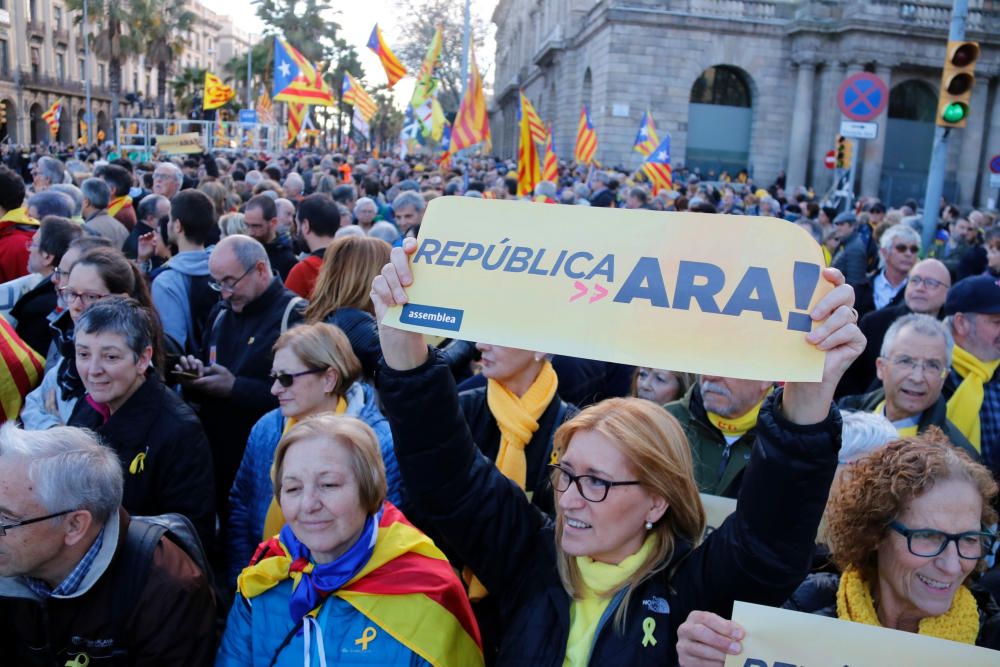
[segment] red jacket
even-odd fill
[[[287,288],[305,299],[310,299],[323,262],[322,255],[311,254],[294,265],[290,271],[285,282]]]
[[[27,266],[29,251],[27,247],[38,227],[38,221],[27,216],[26,210],[22,207],[7,212],[0,220],[0,284],[28,274]]]

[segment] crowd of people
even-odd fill
[[[1000,451],[1000,231],[994,214],[942,205],[934,248],[921,249],[922,218],[914,201],[895,209],[865,197],[846,211],[826,207],[806,188],[786,192],[782,178],[761,189],[745,174],[709,182],[678,172],[678,186],[656,192],[624,170],[563,167],[560,182],[540,183],[525,203],[774,216],[802,228],[824,249],[829,292],[811,312],[814,327],[803,339],[826,354],[821,383],[750,380],[596,361],[475,341],[433,339],[378,324],[387,308],[407,302],[412,257],[428,202],[442,195],[517,200],[513,163],[475,157],[444,169],[433,162],[299,149],[273,158],[237,152],[135,162],[114,154],[17,158],[0,167],[0,604],[3,664],[284,665],[298,664],[501,665],[717,665],[740,650],[747,631],[729,619],[737,599],[1000,649],[1000,566],[995,565]],[[739,498],[733,515],[708,527],[704,497]]]

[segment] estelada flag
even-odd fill
[[[322,77],[322,71],[305,58],[301,53],[283,39],[275,37],[274,48],[274,62],[272,100],[322,106],[332,106],[336,104],[332,91]]]
[[[342,87],[342,98],[343,102],[353,105],[366,123],[369,123],[377,110],[377,105],[371,97],[350,73],[345,72]]]
[[[528,100],[522,93],[521,98],[522,105],[520,111],[520,137],[518,155],[517,178],[517,195],[521,197],[530,195],[538,183],[542,180],[537,149],[531,131],[531,123],[525,110],[524,104]]]
[[[57,136],[59,131],[62,106],[61,98],[52,104],[47,111],[42,114],[42,118],[47,124],[53,137]]]
[[[647,110],[643,115],[632,149],[638,152],[647,157],[659,146],[660,141],[656,132],[655,125],[651,113]]]
[[[27,394],[40,383],[44,370],[44,358],[24,342],[17,334],[14,328],[4,317],[0,316],[0,382],[0,424],[17,417]]]
[[[654,192],[663,189],[668,189],[672,187],[672,172],[670,152],[670,136],[668,134],[655,150],[649,154],[642,166],[642,170],[648,175],[654,186]]]
[[[388,46],[384,40],[377,22],[373,28],[367,45],[379,58],[387,76],[388,82],[388,88],[390,89],[402,78],[407,74],[407,70]]]
[[[206,70],[205,75],[203,97],[203,110],[209,110],[218,108],[235,98],[235,93],[234,89],[224,84],[221,79]]]
[[[559,181],[559,168],[557,155],[555,151],[553,136],[551,130],[547,135],[545,146],[545,150],[542,171],[542,179],[558,185]]]

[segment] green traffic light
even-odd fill
[[[942,117],[945,122],[952,123],[957,123],[962,121],[967,115],[967,107],[963,104],[958,102],[954,102],[945,106]]]

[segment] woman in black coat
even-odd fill
[[[806,339],[827,353],[822,383],[791,383],[772,397],[761,412],[758,441],[746,473],[739,509],[701,543],[705,519],[694,479],[690,453],[679,425],[656,405],[637,399],[613,399],[584,411],[559,430],[554,447],[558,463],[553,469],[557,511],[555,521],[531,506],[522,491],[479,453],[462,418],[449,368],[429,352],[421,336],[383,326],[379,329],[384,361],[378,381],[393,433],[399,464],[412,501],[497,599],[506,625],[500,631],[497,664],[676,665],[676,629],[691,610],[707,608],[728,615],[735,599],[779,605],[808,573],[816,530],[836,464],[841,421],[831,399],[840,375],[863,348],[850,287],[838,286],[813,311],[824,321]],[[374,281],[372,295],[379,319],[388,307],[406,303],[405,288],[413,282],[406,255],[415,251],[416,243],[408,240]],[[839,272],[827,269],[823,276],[836,285],[844,284]]]
[[[87,392],[83,400],[77,402],[68,425],[94,429],[105,443],[118,453],[126,473],[122,506],[133,515],[150,515],[177,512],[192,520],[204,545],[211,545],[214,529],[214,490],[211,454],[207,439],[196,415],[175,393],[165,386],[151,367],[152,351],[152,321],[149,312],[131,298],[109,297],[88,308],[76,323],[75,346],[76,366]]]

